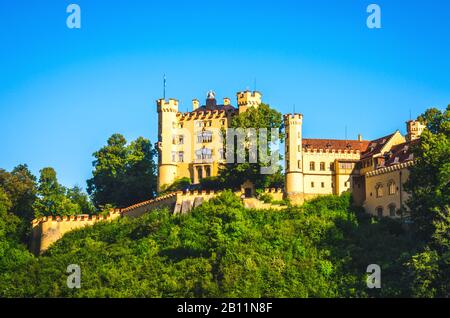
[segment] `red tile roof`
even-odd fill
[[[419,142],[419,140],[415,140],[413,141],[407,142],[393,146],[390,151],[386,154],[384,166],[389,166],[410,161],[412,161],[414,158],[413,154],[411,150],[411,147]]]
[[[392,137],[395,133],[391,134],[371,141],[370,140],[367,150],[362,154],[361,159],[367,158],[372,156],[378,154],[384,146]]]
[[[365,140],[361,141],[357,140],[348,140],[326,139],[316,139],[304,138],[302,142],[302,147],[308,149],[320,149],[327,150],[325,149],[336,150],[353,150],[353,151],[357,150],[361,152],[366,150],[370,142]]]

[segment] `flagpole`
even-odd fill
[[[164,73],[164,78],[163,95],[164,101],[166,98],[166,76]]]

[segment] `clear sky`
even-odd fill
[[[284,113],[292,112],[293,108],[304,115],[304,136],[311,138],[345,138],[345,125],[349,140],[361,133],[365,139],[373,139],[399,129],[403,132],[410,110],[414,118],[429,106],[443,108],[450,103],[450,0],[386,1],[340,0],[278,1],[218,0],[210,1],[140,0],[1,0],[0,8],[0,167],[9,170],[21,163],[27,163],[36,175],[42,167],[51,166],[57,170],[60,181],[67,186],[79,185],[85,188],[85,180],[91,176],[92,153],[104,145],[108,137],[115,132],[121,133],[129,140],[143,135],[155,143],[157,132],[157,118],[155,100],[162,97],[162,76],[167,73],[167,96],[181,100],[181,110],[191,109],[192,98],[204,99],[208,90],[214,89],[219,99],[228,95],[235,102],[235,92],[255,86],[263,93],[263,100]],[[366,8],[371,3],[379,4],[382,11],[382,29],[368,29]],[[81,30],[66,27],[66,8],[71,2],[81,6]]]

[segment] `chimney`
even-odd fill
[[[230,98],[226,97],[223,99],[223,105],[226,105],[224,106],[229,105],[231,104],[231,102]]]
[[[197,99],[193,99],[192,102],[192,106],[194,112],[199,106],[199,100]]]
[[[358,134],[358,141],[362,141],[363,139],[362,140],[362,135],[360,134]]]

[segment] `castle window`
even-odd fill
[[[172,139],[172,143],[175,145],[181,144],[180,145],[184,144],[184,136],[182,135],[174,135]]]
[[[379,218],[383,217],[383,207],[379,206],[381,207],[377,207],[376,209],[377,215]]]
[[[310,162],[310,171],[315,171],[315,162]]]
[[[176,151],[172,151],[172,162],[176,162],[177,156],[177,152]]]
[[[325,171],[325,162],[320,162],[320,171]]]
[[[223,149],[221,149],[219,150],[220,160],[224,160],[225,158],[225,150]]]
[[[178,158],[179,160],[177,161],[181,162],[184,162],[184,152],[182,151],[181,150],[178,154]]]
[[[345,162],[340,162],[339,164],[339,168],[342,169],[353,169],[353,163]]]
[[[206,177],[210,177],[211,175],[211,168],[209,166],[205,167],[205,169]]]
[[[207,143],[212,142],[212,132],[210,131],[202,131],[197,134],[197,142],[200,143]]]
[[[323,182],[321,182],[321,187],[324,188],[325,188],[325,183]]]
[[[207,148],[204,148],[196,150],[196,159],[199,160],[207,160],[212,159],[212,150]]]
[[[335,170],[334,169],[334,163],[332,162],[330,162],[329,169],[331,171]]]
[[[223,118],[221,121],[221,125],[224,126],[225,126],[225,121]]]
[[[389,195],[392,195],[396,194],[397,190],[397,188],[395,182],[391,180],[388,184],[388,191]]]
[[[202,167],[197,167],[198,180],[201,180],[203,177],[202,171]]]
[[[377,184],[375,188],[376,196],[378,198],[382,197],[383,195],[383,185],[381,184]]]
[[[298,160],[298,169],[301,169],[301,160]]]
[[[394,203],[391,203],[388,207],[389,211],[389,214],[391,217],[395,217],[396,213],[396,207]]]
[[[311,188],[314,188],[314,182],[311,182]]]

